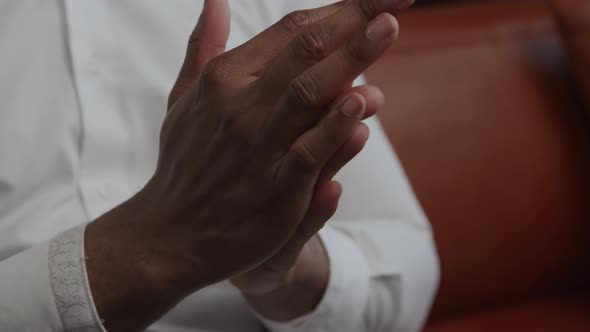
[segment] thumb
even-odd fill
[[[189,39],[185,59],[176,82],[170,94],[168,101],[168,109],[188,90],[192,88],[194,84],[199,78],[206,64],[214,58],[224,53],[230,30],[230,11],[228,0],[204,0],[203,8],[198,22]]]

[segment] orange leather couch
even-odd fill
[[[382,87],[388,98],[387,108],[379,115],[399,155],[420,200],[433,225],[442,265],[442,280],[427,332],[490,331],[590,331],[590,122],[577,94],[572,76],[550,12],[540,0],[468,2],[419,8],[399,17],[402,31],[400,39],[388,55],[367,73],[368,81]]]

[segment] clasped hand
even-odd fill
[[[375,86],[352,87],[352,82],[388,49],[397,36],[398,26],[392,14],[410,5],[412,0],[349,0],[313,10],[294,12],[238,48],[225,52],[229,31],[229,11],[227,0],[206,0],[200,20],[191,36],[185,60],[169,99],[168,111],[161,131],[159,157],[155,173],[142,190],[129,200],[87,226],[86,235],[87,270],[96,307],[110,330],[135,330],[146,326],[192,292],[228,278],[246,295],[260,295],[278,290],[299,271],[317,271],[320,279],[327,276],[325,254],[314,256],[308,248],[319,248],[316,234],[335,211],[342,188],[331,178],[361,150],[368,137],[368,128],[360,121],[375,114],[383,104],[383,95]]]
[[[373,115],[384,101],[376,87],[351,88],[351,82],[387,50],[397,35],[397,23],[389,13],[407,5],[407,1],[354,1],[342,2],[319,9],[293,13],[245,44],[229,52],[223,52],[228,33],[229,12],[225,1],[208,0],[189,44],[187,56],[169,103],[170,107],[162,130],[160,158],[156,174],[146,189],[158,205],[167,209],[155,234],[170,236],[165,243],[176,242],[184,265],[192,268],[202,281],[208,284],[248,271],[259,278],[236,277],[233,282],[247,292],[265,292],[277,287],[295,262],[302,248],[334,212],[341,187],[330,178],[362,148],[369,131],[361,122],[364,117]],[[274,272],[278,278],[268,277]]]

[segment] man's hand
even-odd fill
[[[396,11],[404,1],[378,0],[354,0],[325,18],[302,29],[271,28],[241,47],[223,54],[227,30],[216,36],[216,43],[209,44],[197,38],[192,39],[179,80],[171,96],[170,108],[162,129],[160,155],[156,173],[143,190],[130,200],[89,225],[86,234],[87,266],[90,284],[97,307],[109,330],[131,331],[143,328],[191,292],[221,280],[253,269],[278,253],[302,227],[323,170],[351,138],[365,130],[359,121],[368,113],[368,100],[361,89],[350,90],[350,83],[381,55],[391,44],[396,35],[396,26],[390,14],[379,13]],[[208,0],[209,5],[223,7],[222,0]]]
[[[316,236],[318,232],[333,215],[336,211],[342,188],[338,183],[330,181],[338,171],[361,151],[369,136],[368,126],[362,125],[336,153],[323,169],[318,179],[313,197],[304,220],[296,232],[285,246],[275,255],[255,269],[232,278],[233,283],[246,294],[258,295],[271,292],[282,286],[289,280],[293,280],[294,266],[299,262],[299,267],[311,265],[297,260],[300,258],[299,254],[310,239]],[[359,93],[363,96],[367,113],[373,114],[384,105],[384,95],[374,87],[364,86],[348,90],[350,92]],[[309,255],[305,258],[317,258],[325,262],[325,257]],[[342,101],[335,101],[336,105]]]
[[[240,289],[253,308],[266,317],[275,320],[292,320],[314,309],[323,295],[330,273],[327,255],[321,242],[316,234],[332,216],[336,210],[342,188],[330,182],[334,175],[362,149],[368,137],[368,128],[362,127],[336,154],[324,168],[317,184],[316,192],[313,197],[310,208],[302,224],[286,245],[274,256],[256,268],[231,279],[232,283]],[[301,42],[295,38],[309,38],[318,32],[313,26],[323,19],[337,21],[346,19],[359,12],[358,3],[349,1],[346,3],[342,2],[319,9],[293,13],[287,16],[281,22],[268,29],[287,42],[289,48]],[[361,93],[365,98],[368,115],[372,115],[384,104],[384,95],[375,87],[360,87],[353,89]],[[394,20],[390,26],[397,36],[397,24]],[[412,3],[406,2],[397,9],[401,9]],[[262,63],[259,70],[263,71],[267,69]],[[288,306],[280,304],[289,302]],[[282,45],[275,52],[281,49]]]
[[[320,230],[336,211],[342,189],[339,184],[331,181],[335,174],[349,161],[361,151],[369,136],[369,128],[363,125],[340,149],[324,168],[318,180],[311,204],[301,225],[284,247],[275,255],[254,269],[232,278],[231,282],[242,291],[246,299],[254,309],[267,318],[277,321],[287,321],[301,316],[311,311],[316,307],[323,295],[330,275],[329,262],[326,251],[317,234]],[[384,97],[380,90],[370,87],[360,87],[351,90],[361,92],[365,99],[368,112],[373,113],[384,105]]]
[[[331,181],[332,177],[362,149],[368,137],[368,128],[362,124],[355,133],[335,154],[323,169],[316,186],[315,193],[312,198],[312,207],[308,212],[302,224],[284,247],[274,256],[253,270],[232,278],[232,282],[249,297],[274,292],[289,281],[300,281],[295,275],[311,275],[306,270],[316,268],[318,276],[322,276],[322,281],[314,283],[319,286],[325,283],[328,274],[327,267],[327,258],[317,238],[312,241],[314,249],[321,248],[321,255],[300,255],[301,252],[312,252],[306,247],[308,242],[334,213],[336,209],[341,188],[338,184]],[[370,10],[363,7],[365,3],[353,1],[336,3],[322,8],[295,12],[288,15],[257,38],[240,47],[245,51],[265,53],[262,57],[254,58],[255,74],[264,72],[275,57],[279,56],[281,52],[286,53],[286,58],[294,62],[311,59],[304,57],[295,60],[290,50],[301,47],[303,38],[308,40],[327,37],[321,35],[323,26],[316,23],[324,19],[330,20],[331,24],[345,20],[351,17],[358,17]],[[229,10],[225,1],[210,1],[205,4],[199,23],[191,36],[191,41],[196,45],[194,53],[189,55],[169,101],[170,105],[194,83],[194,72],[205,66],[207,55],[219,50],[227,37],[229,18]],[[383,104],[384,98],[380,90],[374,87],[365,86],[351,89],[346,94],[357,92],[363,96],[366,104],[365,116],[372,116]],[[410,5],[412,1],[402,1],[389,10],[400,10]],[[260,48],[260,42],[271,39],[275,41],[271,48]],[[397,22],[393,21],[392,27],[397,33]],[[338,99],[335,104],[345,101]],[[361,16],[359,22],[364,21]],[[288,51],[283,50],[288,47]]]
[[[563,41],[568,49],[572,63],[574,69],[580,84],[581,91],[586,100],[588,108],[590,105],[590,2],[586,0],[549,0],[561,29]]]

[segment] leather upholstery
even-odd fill
[[[519,1],[472,2],[421,8],[400,17],[401,37],[388,55],[367,73],[369,82],[382,86],[388,101],[380,117],[421,202],[433,225],[441,258],[442,282],[434,308],[430,331],[590,331],[590,297],[583,295],[590,278],[588,265],[590,253],[590,124],[574,86],[574,79],[556,31],[554,20],[542,0],[523,0]],[[577,320],[565,329],[557,328],[560,319]],[[544,322],[557,329],[544,329]]]

